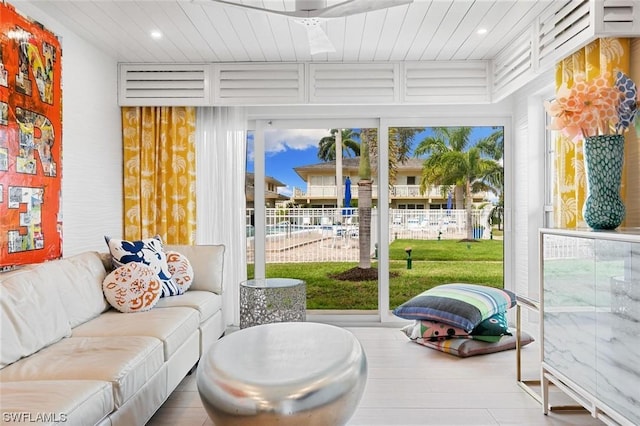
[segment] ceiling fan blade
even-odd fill
[[[245,9],[249,9],[292,17],[304,18],[308,17],[309,13],[305,11],[288,11],[265,8],[254,6],[247,4],[238,3],[233,1],[225,0],[191,0],[192,2],[203,3],[219,3],[223,4],[237,7]]]
[[[277,14],[291,17],[304,18],[334,18],[347,16],[397,6],[413,3],[414,0],[346,0],[332,6],[311,10],[306,10],[286,11],[259,7],[227,0],[192,0],[193,2],[206,3],[214,2],[238,7]]]
[[[335,53],[336,49],[335,48],[322,28],[318,26],[307,27],[307,33],[309,40],[310,53],[312,55],[320,53]]]
[[[311,17],[328,18],[344,17],[347,16],[362,13],[413,3],[414,0],[378,0],[374,1],[366,0],[348,0],[323,9],[309,12]]]
[[[322,28],[317,18],[296,20],[294,21],[306,28],[309,45],[311,55],[322,53],[332,53],[336,52],[335,48]]]

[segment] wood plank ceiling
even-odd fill
[[[493,58],[519,35],[528,30],[539,14],[550,5],[551,0],[415,0],[410,4],[338,18],[325,19],[321,25],[337,52],[311,55],[306,30],[294,18],[217,3],[206,0],[9,0],[19,12],[21,3],[30,3],[121,62],[201,63],[218,62],[366,62],[456,60],[484,60]],[[294,10],[294,0],[233,0],[240,3],[283,10]],[[152,31],[159,31],[163,36],[158,39],[151,38]],[[486,30],[485,35],[477,32],[482,28]],[[338,0],[329,0],[329,5]]]

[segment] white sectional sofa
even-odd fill
[[[223,286],[222,279],[224,245],[205,246],[166,246],[165,250],[179,251],[189,259],[194,271],[194,281],[186,294],[161,299],[151,310],[137,313],[122,313],[110,307],[102,293],[102,283],[110,268],[110,256],[96,252],[87,252],[68,258],[26,266],[0,275],[0,424],[24,423],[79,425],[144,425],[197,362],[208,346],[225,333],[222,299]]]

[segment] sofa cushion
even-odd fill
[[[162,286],[159,277],[152,268],[144,264],[135,262],[131,262],[115,269],[107,275],[102,284],[104,295],[111,306],[121,312],[127,313],[148,311],[159,301]]]
[[[178,348],[184,344],[191,335],[199,329],[199,316],[196,310],[184,307],[176,307],[169,309],[153,309],[149,311],[132,314],[126,314],[111,310],[73,330],[73,337],[148,336],[156,338],[163,342],[164,361],[168,360]]]
[[[0,370],[0,381],[53,380],[94,380],[111,382],[114,404],[118,408],[140,389],[163,365],[164,360],[162,342],[156,338],[143,336],[110,336],[108,337],[70,337],[63,340]]]
[[[114,408],[112,387],[110,382],[87,380],[59,380],[51,381],[29,380],[16,382],[0,382],[0,413],[3,423],[33,423],[40,419],[37,424],[52,424],[57,423],[72,426],[92,425],[97,424],[111,413]]]
[[[24,357],[28,356],[49,345],[71,334],[71,328],[64,305],[60,298],[57,288],[58,281],[64,276],[60,261],[52,261],[30,267],[0,274],[0,322],[1,332],[0,357],[0,369]]]
[[[199,318],[200,323],[203,323],[217,312],[222,309],[222,296],[208,291],[189,290],[188,292],[178,297],[167,298],[163,298],[159,300],[155,307],[156,309],[170,307],[187,307],[198,310]]]
[[[104,236],[112,257],[113,266],[116,268],[128,263],[133,262],[143,263],[153,268],[158,275],[162,283],[162,297],[174,296],[178,294],[178,288],[171,278],[168,267],[166,255],[163,248],[161,239],[158,237],[149,238],[136,241],[130,241]]]
[[[202,290],[221,294],[223,290],[223,265],[225,245],[201,245],[197,246],[181,245],[165,245],[165,251],[176,251],[186,256],[190,262],[194,272],[194,280],[189,290]]]
[[[99,254],[104,267],[107,274],[111,272],[114,269],[113,266],[112,256],[111,256],[110,252],[100,252]]]
[[[96,252],[86,252],[60,260],[59,261],[64,275],[56,279],[57,287],[70,323],[72,328],[97,316],[110,307],[103,295],[102,286],[106,273],[100,254]]]

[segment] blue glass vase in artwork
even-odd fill
[[[594,229],[600,230],[615,229],[621,224],[625,216],[625,206],[620,195],[620,190],[624,153],[624,137],[620,135],[600,135],[585,138],[584,151],[585,168],[587,181],[587,198],[583,208],[583,216],[588,226]]]

